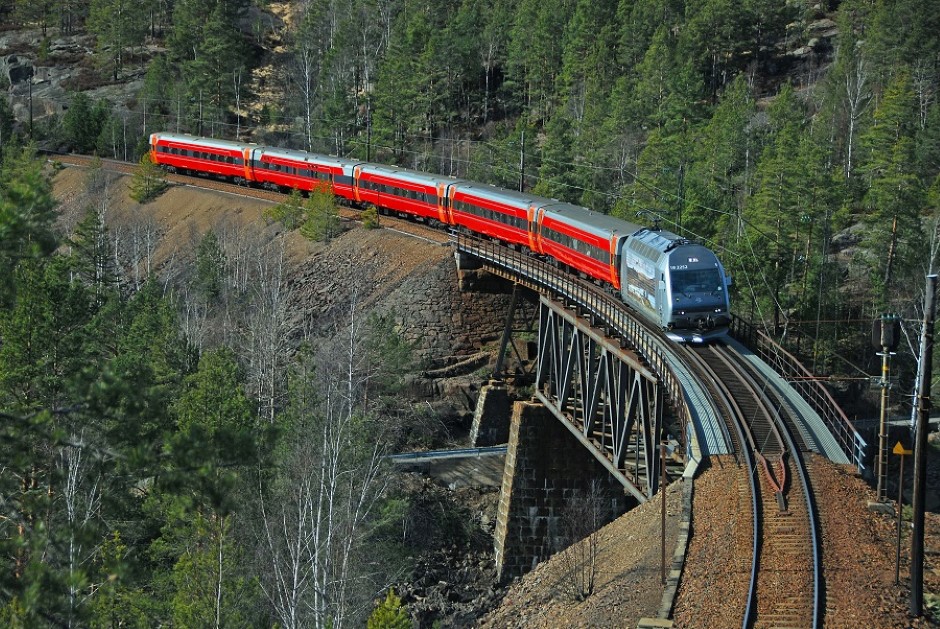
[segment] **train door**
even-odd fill
[[[657,301],[656,305],[659,321],[663,328],[667,326],[669,317],[668,312],[667,295],[668,295],[666,278],[664,273],[661,273],[660,279],[658,286],[656,301]]]
[[[543,253],[541,238],[541,226],[544,215],[544,208],[539,207],[537,204],[533,203],[528,208],[528,221],[530,249],[537,253]]]
[[[356,165],[353,171],[352,184],[353,193],[353,197],[357,203],[361,203],[362,201],[359,187],[362,168],[362,165]]]
[[[450,186],[444,183],[437,183],[437,206],[439,218],[442,223],[449,225],[453,225],[453,221],[448,211],[448,190]]]

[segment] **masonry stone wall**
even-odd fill
[[[530,402],[517,402],[513,409],[503,480],[498,508],[495,541],[497,572],[502,581],[524,574],[558,550],[564,538],[563,521],[566,506],[577,493],[589,491],[592,481],[602,481],[609,497],[602,525],[625,511],[628,504],[621,487],[587,449],[541,404]]]
[[[485,349],[496,349],[503,330],[511,298],[512,287],[511,283],[481,271],[476,281],[461,283],[453,257],[438,263],[426,273],[416,274],[408,278],[384,302],[385,307],[395,312],[397,325],[407,340],[416,343],[419,352],[432,369],[440,367],[457,357],[468,357]],[[467,271],[461,271],[460,275],[466,275]]]
[[[509,395],[505,385],[497,382],[492,382],[482,387],[473,419],[470,436],[470,447],[485,447],[503,444],[508,442],[510,426],[510,415],[511,409]]]

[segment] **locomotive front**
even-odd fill
[[[663,323],[669,335],[683,341],[702,342],[725,333],[730,322],[728,288],[730,281],[714,253],[703,246],[689,243],[679,245],[666,252],[661,270],[666,290],[663,317]]]
[[[702,342],[724,335],[730,322],[728,291],[730,280],[713,252],[667,231],[656,229],[641,229],[627,238],[622,251],[622,298],[643,315],[663,328],[671,339],[682,342]]]

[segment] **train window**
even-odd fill
[[[687,294],[705,292],[713,293],[723,291],[724,287],[721,278],[720,274],[717,268],[707,268],[697,270],[675,271],[671,272],[671,281],[673,292]]]

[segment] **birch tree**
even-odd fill
[[[383,450],[381,434],[370,415],[369,386],[378,371],[366,348],[365,318],[355,304],[350,307],[347,318],[315,355],[302,355],[295,366],[289,417],[292,442],[286,463],[272,486],[259,485],[261,511],[260,552],[264,564],[262,586],[279,623],[287,628],[308,626],[337,628],[361,625],[379,588],[371,587],[369,575],[376,567],[368,567],[363,542],[370,529],[370,519],[384,488],[384,475],[380,473]]]

